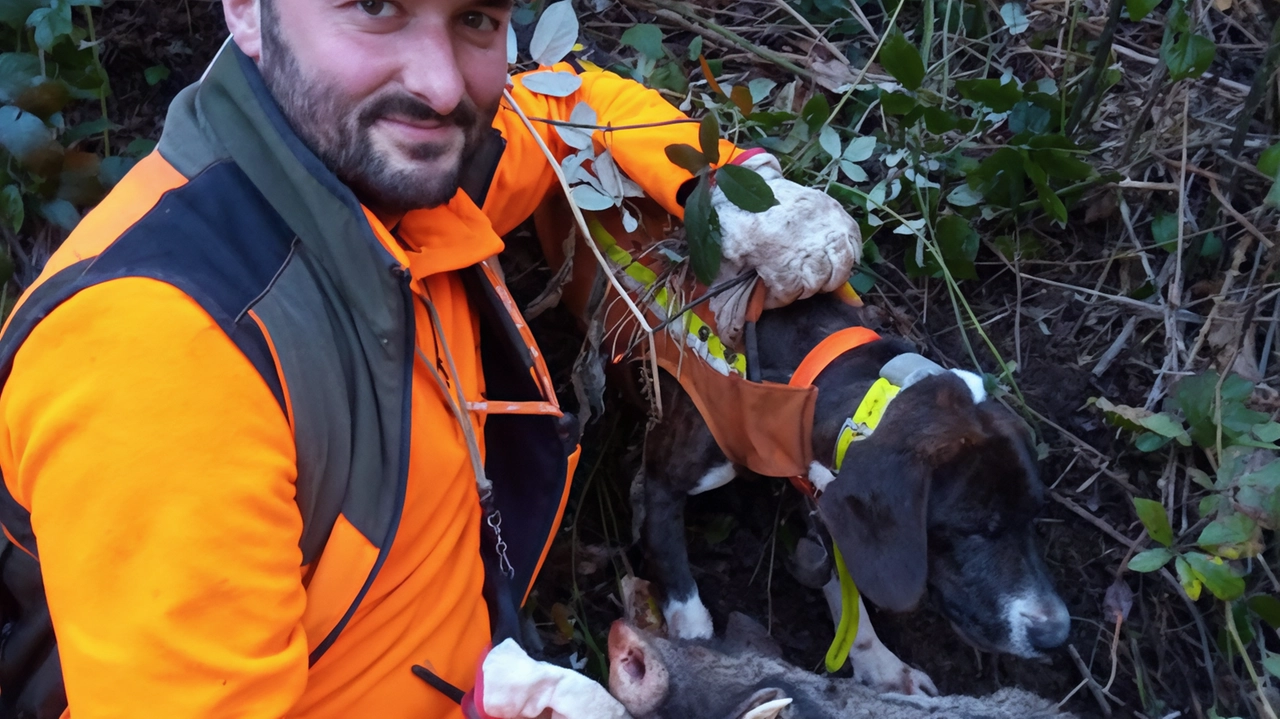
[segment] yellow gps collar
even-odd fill
[[[849,445],[855,441],[865,439],[871,435],[880,422],[888,405],[902,389],[883,377],[878,379],[867,392],[853,415],[845,420],[838,435],[833,460],[833,472],[839,472]]]

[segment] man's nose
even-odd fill
[[[424,24],[423,30],[415,35],[402,52],[403,64],[401,70],[402,82],[406,90],[417,96],[439,114],[448,115],[461,103],[466,93],[466,85],[456,58],[454,45],[448,28],[434,23]]]

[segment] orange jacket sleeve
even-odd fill
[[[0,466],[13,497],[30,511],[73,718],[109,717],[280,718],[302,693],[307,681],[307,642],[300,622],[306,601],[300,570],[301,515],[294,501],[295,461],[291,431],[270,390],[232,342],[194,301],[167,284],[133,277],[88,288],[57,308],[37,327],[19,351],[0,401]]]
[[[597,123],[602,126],[638,125],[688,118],[656,91],[607,71],[581,72],[582,86],[568,97],[558,98],[530,92],[521,82],[528,73],[515,76],[512,95],[557,158],[562,159],[576,152],[560,138],[554,127],[537,119],[568,121],[577,102],[585,102],[597,113]],[[549,191],[561,191],[547,159],[515,111],[503,103],[494,122],[508,142],[484,208],[499,235],[505,234],[529,217]],[[679,187],[692,177],[689,172],[670,162],[664,151],[669,144],[684,143],[698,148],[698,124],[682,123],[648,128],[593,132],[597,151],[609,147],[619,167],[667,211],[683,218],[683,209],[675,198]],[[736,149],[731,143],[721,140],[721,161],[725,162]],[[571,65],[561,62],[553,70],[575,72]]]

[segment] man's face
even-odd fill
[[[506,29],[512,0],[261,0],[262,45],[260,67],[267,85],[296,132],[332,171],[371,209],[389,216],[445,203],[455,194],[462,164],[491,124],[507,78]]]

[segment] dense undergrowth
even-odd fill
[[[857,290],[887,313],[889,329],[917,341],[939,360],[983,370],[994,392],[1029,419],[1037,431],[1053,502],[1042,526],[1051,565],[1076,620],[1067,652],[1056,654],[1048,670],[1006,671],[1009,680],[1052,694],[1081,715],[1275,717],[1280,667],[1278,555],[1280,362],[1280,277],[1275,273],[1280,163],[1279,9],[1260,0],[1067,0],[1056,2],[773,0],[593,0],[576,3],[582,59],[643,81],[696,117],[710,116],[735,143],[769,147],[792,179],[823,188],[846,204],[862,226],[868,260],[852,280]],[[211,58],[222,38],[216,2],[167,7],[126,0],[0,0],[0,277],[5,311],[69,229],[157,139],[165,102]],[[588,435],[597,443],[582,467],[560,545],[535,596],[533,614],[550,640],[597,672],[620,577],[632,573],[626,478],[614,476],[635,438],[634,420],[609,413]],[[745,514],[714,509],[694,517],[695,558],[713,556],[708,574],[734,574],[731,554],[749,553],[742,585],[768,620],[789,616],[780,559],[791,537],[785,491],[756,489],[781,498],[754,529]],[[954,690],[969,689],[964,649],[906,654]],[[516,11],[516,34],[527,49],[542,5]],[[594,192],[625,206],[626,185]],[[820,611],[814,611],[812,643],[825,648]]]

